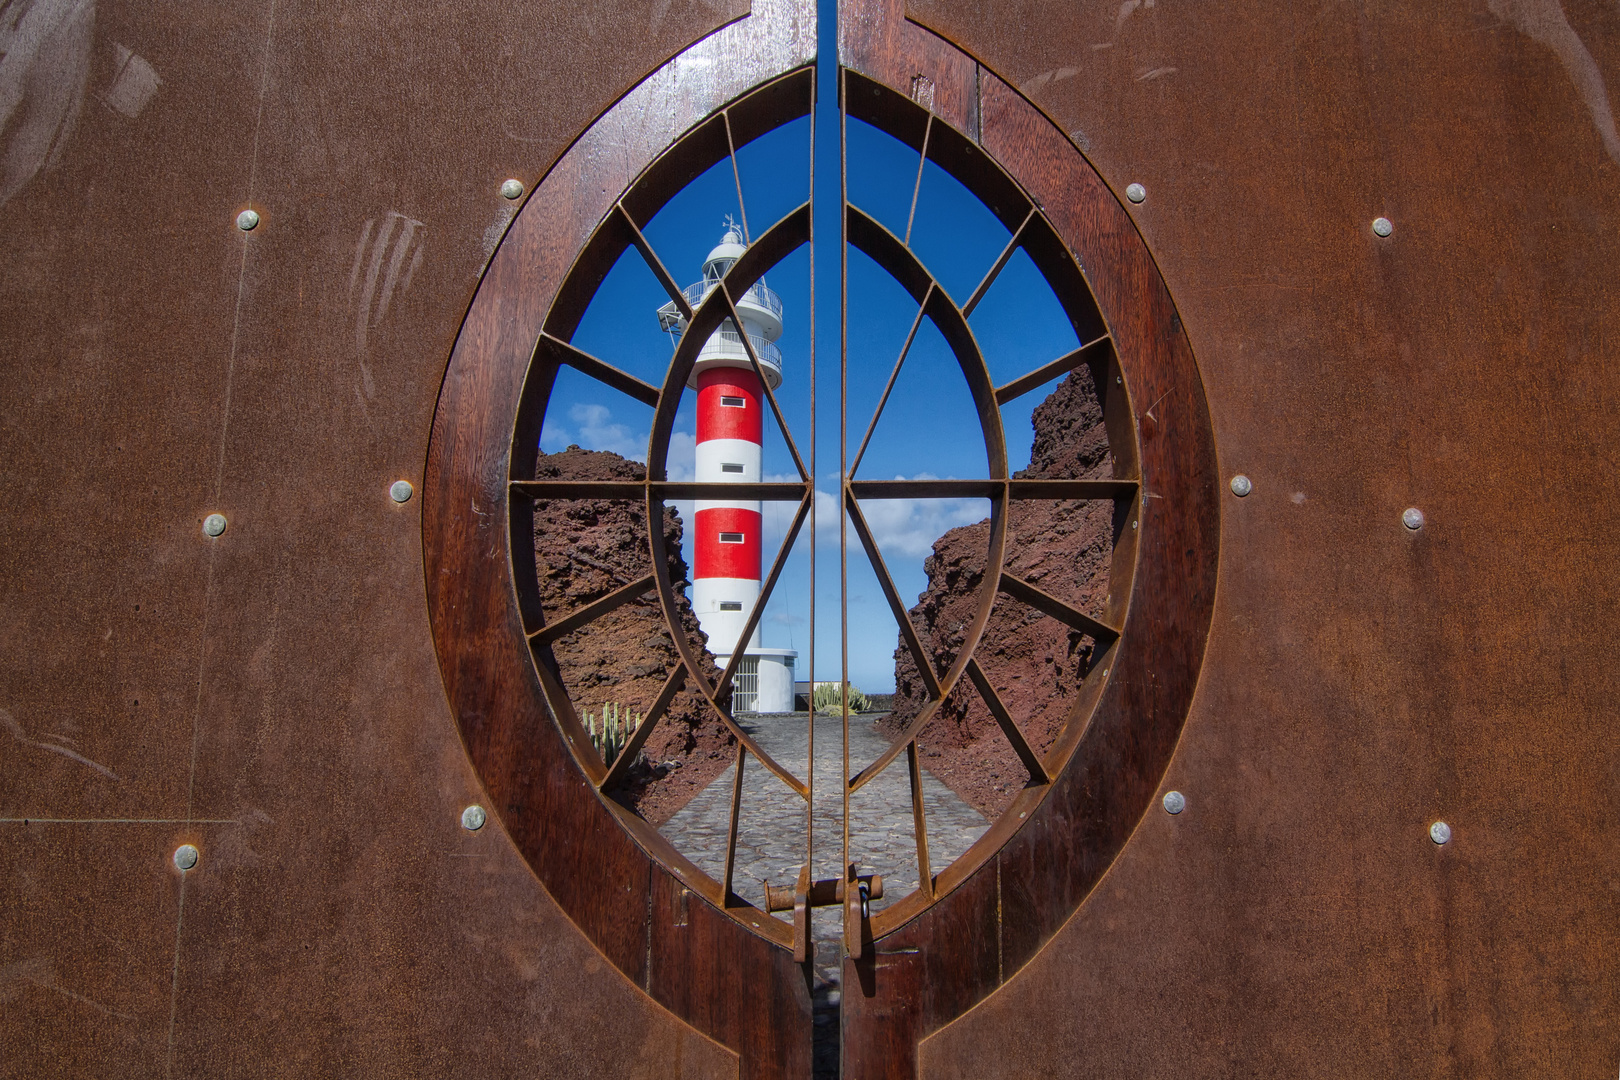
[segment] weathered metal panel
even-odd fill
[[[1148,197],[1130,210],[1166,278],[1203,374],[1224,477],[1250,475],[1255,493],[1223,502],[1220,589],[1198,696],[1164,784],[1188,795],[1184,814],[1150,813],[1097,890],[1064,929],[996,995],[921,1046],[923,1076],[1054,1075],[1609,1075],[1620,1057],[1614,784],[1620,767],[1612,730],[1616,500],[1614,459],[1619,313],[1611,267],[1620,263],[1620,149],[1608,111],[1620,65],[1612,12],[1593,4],[1477,4],[1446,7],[1024,3],[987,9],[937,0],[913,0],[907,13],[973,53],[1052,115],[1118,192],[1140,181]],[[1427,836],[1437,818],[1454,829],[1445,848]],[[1428,518],[1416,533],[1400,523],[1408,505]],[[1380,214],[1395,224],[1388,240],[1369,228]]]
[[[805,971],[793,961],[785,927],[760,913],[749,928],[712,906],[721,896],[682,898],[670,864],[656,864],[653,852],[673,850],[646,823],[600,798],[569,750],[567,729],[552,721],[540,680],[556,677],[545,663],[535,664],[512,583],[512,564],[532,559],[532,525],[508,521],[507,482],[533,464],[535,438],[512,435],[537,423],[544,406],[520,402],[545,320],[578,320],[566,278],[604,218],[622,223],[624,244],[634,226],[617,202],[632,180],[659,160],[639,194],[659,206],[687,180],[690,149],[659,159],[670,143],[733,97],[811,60],[813,39],[800,32],[795,8],[784,5],[717,36],[637,88],[578,141],[545,179],[495,255],[459,334],[435,414],[423,492],[428,602],[444,683],[469,752],[517,846],[567,915],[623,974],[686,1021],[739,1054],[741,1075],[763,1078],[801,1075],[810,1069],[812,1011]],[[809,106],[809,76],[791,76],[799,113]],[[760,238],[748,257],[772,259],[773,231]],[[651,549],[652,564],[668,574],[660,535]],[[522,498],[512,520],[533,521]],[[806,214],[786,228],[802,237]],[[507,537],[523,537],[508,557]],[[687,340],[700,344],[708,333],[694,331]]]
[[[1200,377],[1170,296],[1123,208],[1057,129],[991,73],[914,25],[900,23],[891,35],[865,34],[864,24],[897,26],[898,12],[852,4],[840,51],[844,63],[901,94],[972,105],[954,108],[976,141],[952,152],[959,174],[972,177],[989,158],[1019,183],[1081,266],[1118,351],[1118,372],[1130,398],[1115,407],[1116,418],[1134,430],[1121,444],[1139,461],[1142,494],[1117,522],[1126,537],[1115,553],[1133,563],[1126,624],[1094,705],[1082,698],[1075,750],[1052,779],[1050,794],[1031,787],[985,838],[1005,845],[983,864],[961,863],[940,877],[940,903],[889,932],[874,919],[874,956],[845,962],[844,1068],[850,1075],[912,1075],[918,1042],[982,1000],[1040,948],[1100,879],[1150,806],[1195,689],[1213,602],[1219,510],[1214,450]],[[871,84],[849,78],[846,99],[872,93]]]
[[[496,822],[473,835],[456,824],[461,805],[483,799],[443,699],[423,604],[418,501],[391,503],[389,482],[420,479],[443,366],[480,272],[514,208],[495,193],[507,175],[533,182],[599,112],[660,61],[732,16],[737,5],[212,5],[206,11],[38,0],[0,66],[26,94],[0,125],[0,343],[5,391],[0,396],[0,745],[0,1075],[199,1073],[729,1075],[738,1062],[627,984],[552,903]],[[1202,374],[1223,477],[1251,475],[1255,493],[1221,501],[1219,592],[1198,694],[1165,783],[1189,796],[1179,817],[1151,809],[1099,886],[1056,937],[1008,936],[1003,959],[1041,950],[992,997],[921,1044],[923,1075],[1611,1075],[1619,1052],[1614,745],[1615,419],[1620,142],[1611,115],[1620,46],[1609,7],[1539,0],[1418,7],[1019,2],[994,7],[912,0],[908,14],[971,52],[1056,119],[1116,191],[1146,185],[1131,214],[1164,276]],[[977,136],[985,81],[941,47],[935,110]],[[949,998],[955,974],[918,972],[916,995]],[[184,884],[167,859],[181,841],[203,852]],[[264,222],[244,236],[230,222],[250,202]],[[217,509],[231,527],[209,542],[198,524]],[[1442,849],[1426,833],[1442,817],[1455,831]],[[1428,516],[1417,533],[1399,523],[1407,505]]]
[[[596,114],[680,48],[747,10],[740,3],[211,5],[206,8],[39,2],[0,14],[18,21],[0,67],[26,94],[0,125],[0,351],[6,365],[0,403],[0,589],[5,663],[0,688],[0,1075],[508,1075],[736,1075],[737,1057],[681,1023],[618,974],[555,907],[495,820],[475,834],[457,824],[463,805],[484,800],[443,697],[425,610],[418,505],[388,498],[395,479],[420,485],[432,414],[452,342],[484,264],[516,207],[497,192],[507,176],[531,186]],[[202,849],[184,884],[168,858],[182,840]],[[212,510],[230,519],[223,537],[205,539],[199,523]],[[251,203],[262,223],[245,235],[232,222]]]

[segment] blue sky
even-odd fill
[[[838,503],[839,475],[838,112],[824,71],[817,125],[816,375],[819,425],[814,435],[818,494],[816,679],[838,679],[840,667]],[[861,479],[987,476],[987,456],[967,385],[939,331],[925,319],[857,474]],[[1050,289],[1021,250],[1010,261],[969,321],[996,383],[1005,382],[1074,349],[1079,342]],[[890,276],[853,248],[849,260],[848,453],[852,459],[917,310],[915,304]],[[1008,232],[978,200],[931,162],[924,167],[911,247],[958,304],[970,294],[1008,240]],[[658,386],[674,351],[653,313],[668,298],[633,247],[605,279],[574,337],[574,344]],[[542,450],[555,451],[573,444],[645,460],[652,410],[570,369],[562,370],[541,435]],[[742,216],[729,160],[723,161],[679,193],[643,230],[662,261],[682,285],[699,279],[702,259],[721,236],[725,215]],[[922,565],[934,541],[948,529],[985,518],[987,501],[946,499],[863,503],[898,590],[909,605],[927,585]],[[808,198],[811,118],[802,118],[738,150],[738,164],[751,234],[757,235]],[[855,119],[848,120],[849,201],[903,235],[918,169],[918,152]],[[810,453],[810,253],[803,247],[765,276],[785,304],[784,383],[776,395],[808,468]],[[849,678],[868,692],[891,692],[897,627],[853,531],[849,538]],[[808,678],[810,536],[807,526],[766,609],[763,643],[799,649],[799,678]],[[1012,470],[1028,465],[1031,439],[1030,412],[1051,392],[1048,386],[1017,399],[1002,410]],[[686,392],[668,462],[673,479],[691,475],[693,449],[693,393]],[[785,442],[767,417],[762,469],[768,477],[796,478]],[[794,510],[790,504],[766,504],[764,557],[767,573]]]

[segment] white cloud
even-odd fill
[[[695,435],[680,431],[673,431],[671,436],[666,458],[666,467],[669,480],[677,482],[689,482],[695,478]],[[643,446],[647,437],[643,436]]]
[[[862,512],[886,561],[924,558],[931,553],[934,542],[951,529],[983,520],[989,516],[989,500],[969,498],[944,499],[866,499],[861,502]],[[818,489],[816,506],[818,542],[836,544],[839,507],[836,494]],[[927,473],[912,477],[896,476],[895,479],[937,479]],[[858,539],[851,533],[850,542],[858,547]]]
[[[867,500],[862,502],[861,508],[879,548],[889,560],[897,557],[922,558],[930,554],[934,543],[950,529],[984,520],[989,514],[988,500],[978,499],[928,499],[924,500]]]
[[[556,453],[565,449],[573,440],[568,430],[559,424],[551,421],[549,417],[547,421],[543,426],[540,439],[540,448],[543,453]]]
[[[566,422],[553,415],[548,415],[542,429],[539,448],[546,453],[558,453],[573,444],[592,451],[610,451],[637,462],[645,463],[650,431],[639,431],[614,419],[612,410],[600,404],[576,403],[567,408]],[[674,431],[671,436],[667,457],[668,479],[679,482],[691,481],[694,477],[695,457],[695,437],[690,432]],[[690,514],[690,503],[681,504],[684,513]]]
[[[646,432],[637,434],[624,424],[615,422],[610,409],[603,405],[579,403],[570,406],[567,417],[577,426],[579,445],[588,450],[610,451],[632,460],[645,462],[648,436]]]

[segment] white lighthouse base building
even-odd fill
[[[747,648],[735,678],[732,703],[733,712],[784,713],[793,712],[797,653],[793,649],[757,647]],[[722,667],[729,662],[730,657],[716,657],[716,662]]]

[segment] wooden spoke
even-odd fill
[[[699,677],[693,678],[732,736],[769,771],[778,777],[793,791],[808,802],[810,797],[810,791],[807,784],[795,776],[761,748],[756,741],[741,728],[732,715],[730,709],[721,705],[718,699],[718,694]]]
[[[735,767],[734,782],[729,815],[729,826],[722,884],[722,894],[725,906],[729,907],[734,893],[733,886],[734,870],[740,813],[740,807],[747,751],[745,747],[739,746]]]
[[[652,590],[656,584],[656,577],[648,575],[571,612],[562,618],[541,628],[529,636],[539,643],[548,645],[559,638],[580,628],[623,605],[634,600]]]
[[[564,480],[528,480],[524,481],[512,481],[509,486],[513,493],[527,496],[536,500],[604,499],[611,500],[641,499],[645,497],[646,485],[643,481]]]
[[[1067,480],[1016,479],[1006,481],[994,479],[922,479],[916,480],[851,480],[848,485],[853,496],[860,499],[993,498],[1005,492],[1008,498],[1019,500],[1103,500],[1134,496],[1138,489],[1137,481],[1112,479]]]
[[[961,311],[964,318],[969,317],[992,285],[997,277],[1021,242],[1024,230],[1038,212],[1031,206],[1019,228],[1015,230],[1001,253],[962,308]]]
[[[734,178],[743,233],[743,241],[745,246],[751,243],[746,210],[736,153],[736,145],[732,128],[729,110],[722,114],[727,141],[727,147]]]
[[[686,675],[684,664],[677,663],[669,675],[654,702],[605,776],[598,785],[599,790],[608,789],[626,780],[637,756],[655,727],[684,683]]]
[[[701,673],[689,670],[688,674],[732,736],[768,770],[779,778],[793,791],[808,802],[810,797],[810,790],[807,784],[795,776],[761,748],[758,744],[736,721],[729,708],[721,704],[719,692],[705,680]]]
[[[1111,336],[1105,335],[1052,362],[1004,385],[995,389],[994,395],[997,405],[1003,405],[1032,390],[1066,374],[1080,365],[1109,350],[1112,344]]]
[[[802,501],[807,497],[808,482],[755,483],[571,480],[528,480],[510,482],[513,491],[537,500],[560,499],[644,499],[649,489],[663,500],[726,499],[775,502]]]
[[[1135,497],[1139,487],[1137,481],[1126,479],[1013,479],[1008,482],[1008,497],[1013,500],[1107,500]]]
[[[669,577],[669,563],[661,529],[649,528],[653,570],[657,579],[660,602],[663,606],[666,625],[672,629],[676,648],[681,656],[689,677],[730,733],[771,772],[802,798],[809,800],[809,787],[774,760],[737,724],[729,709],[720,702],[714,686],[709,683],[699,665],[698,656],[692,651],[690,642],[681,630],[682,620],[674,604],[674,586]],[[658,493],[650,486],[645,486],[647,522],[658,520]]]
[[[565,364],[584,374],[649,406],[656,407],[660,393],[659,389],[572,345],[548,334],[541,334],[541,347],[548,350],[558,362]]]
[[[1017,755],[1028,771],[1031,780],[1043,784],[1049,781],[1043,762],[1028,742],[976,660],[970,658],[967,667],[967,673]]]
[[[1005,488],[1006,481],[990,479],[930,479],[926,480],[851,480],[849,486],[852,496],[862,500],[991,497],[1001,494]]]
[[[1000,591],[1073,628],[1091,636],[1102,646],[1120,638],[1120,631],[1097,620],[1024,580],[1004,571],[1001,576],[998,587]]]
[[[692,316],[692,310],[682,291],[652,248],[628,211],[621,203],[615,205],[630,231],[632,242],[684,318],[690,320]]]
[[[742,631],[738,635],[738,642],[749,641],[763,614],[765,606],[775,587],[813,502],[813,495],[807,494],[798,509]],[[731,685],[734,676],[746,652],[739,648],[734,650],[717,686],[716,696],[722,696]]]
[[[919,163],[913,190],[905,236],[903,242],[905,246],[909,248],[909,243],[920,193],[920,187],[926,164],[934,117],[930,112],[926,123],[923,142],[920,154]]]
[[[878,776],[893,762],[907,745],[914,742],[943,704],[943,697],[931,701],[914,717],[881,755],[853,777],[849,778],[846,785],[848,792],[852,793],[859,790]],[[954,684],[943,687],[947,694]]]
[[[744,483],[712,482],[707,483],[654,481],[650,485],[653,491],[664,499],[740,500],[774,502],[801,501],[809,497],[809,482]]]
[[[939,680],[895,586],[852,491],[851,496],[845,500],[850,520],[863,546],[920,674],[930,699],[937,700],[943,696]]]
[[[914,824],[914,832],[919,878],[919,887],[926,899],[933,899],[933,886],[927,836],[926,817],[922,789],[921,772],[916,741],[907,742],[906,747]]]
[[[850,478],[855,475],[884,409],[925,314],[929,301],[938,285],[931,281],[915,316],[904,343],[857,452],[848,470]]]
[[[608,773],[593,744],[554,668],[549,649],[532,649],[536,659],[535,667],[547,701],[567,741],[572,744],[590,782],[599,788]]]
[[[727,285],[723,282],[717,291],[724,300],[731,325],[737,329],[739,339],[755,374],[760,382],[801,479],[808,483],[810,478],[769,382],[764,373],[748,334],[740,329],[744,326]]]

